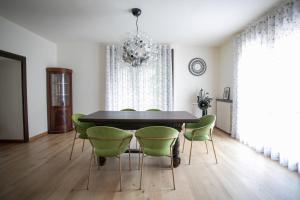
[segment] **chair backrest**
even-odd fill
[[[213,132],[212,131],[215,125],[216,117],[215,115],[207,115],[200,118],[198,123],[192,123],[192,125],[195,130],[193,131],[193,135],[196,136],[204,135],[208,135]],[[189,123],[188,125],[190,125]]]
[[[135,109],[129,108],[126,108],[121,110],[119,111],[137,111]]]
[[[94,123],[84,122],[80,122],[78,119],[83,116],[84,116],[84,114],[78,113],[74,114],[73,114],[71,118],[75,128],[78,133],[86,134],[86,130],[91,127],[96,125]]]
[[[198,128],[203,127],[209,125],[211,125],[211,127],[214,127],[216,119],[216,116],[214,115],[206,115],[202,117],[201,117],[197,123],[186,123],[186,128]]]
[[[202,124],[202,126],[206,126],[208,125],[212,128],[214,127],[216,119],[216,115],[208,115],[201,117],[199,121],[200,124]]]
[[[90,141],[93,147],[97,150],[104,150],[119,149],[121,153],[124,149],[128,148],[128,146],[131,140],[133,135],[130,133],[124,130],[112,127],[104,126],[96,126],[87,129],[87,134]]]
[[[136,131],[135,135],[138,140],[140,144],[142,149],[146,148],[148,149],[155,150],[166,149],[170,149],[174,145],[179,133],[176,129],[168,127],[162,126],[151,126],[149,127],[143,128]]]
[[[145,110],[148,111],[162,111],[159,109],[147,109],[149,110]]]

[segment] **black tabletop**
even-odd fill
[[[98,111],[96,112],[79,118],[79,121],[86,122],[153,122],[184,123],[189,123],[198,122],[198,118],[191,114],[191,113],[184,111]]]

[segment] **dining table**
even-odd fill
[[[194,123],[198,122],[198,118],[192,114],[186,111],[98,111],[81,117],[80,116],[79,121],[84,122],[91,122],[98,126],[109,126],[118,128],[126,130],[138,130],[138,129],[150,126],[164,126],[171,127],[181,132],[184,123]],[[173,147],[173,157],[174,161],[173,163],[174,167],[178,167],[180,164],[180,150],[179,152],[180,142],[178,137]],[[130,152],[136,153],[140,151],[137,149],[131,149]]]

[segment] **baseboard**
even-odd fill
[[[29,141],[31,142],[36,140],[47,135],[48,134],[47,130],[46,132],[43,132],[32,137],[30,137]]]
[[[227,132],[224,130],[215,126],[216,130],[217,128],[218,130],[223,132],[229,135],[231,135],[231,133]]]
[[[25,141],[22,139],[0,139],[0,143],[22,143]]]

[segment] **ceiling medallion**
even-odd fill
[[[122,47],[122,60],[125,62],[130,64],[131,66],[136,67],[141,66],[142,64],[147,62],[150,58],[150,57],[154,56],[155,52],[154,47],[151,41],[151,39],[144,34],[139,33],[138,20],[138,18],[141,14],[141,9],[137,8],[133,8],[134,9],[131,9],[132,14],[136,17],[136,33],[134,34],[135,33],[130,34],[128,38],[123,42]]]

